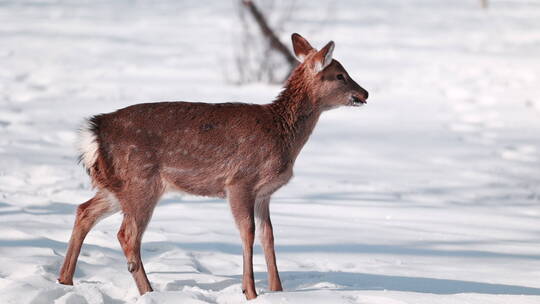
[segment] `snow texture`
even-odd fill
[[[489,10],[482,10],[478,0],[441,1],[344,0],[340,1],[299,1],[286,30],[300,33],[319,49],[332,39],[336,44],[334,55],[345,67],[353,78],[371,93],[366,107],[342,108],[325,113],[297,161],[294,179],[274,196],[271,209],[275,230],[278,262],[285,292],[267,292],[266,266],[259,244],[255,249],[254,266],[259,297],[251,303],[367,303],[371,304],[418,303],[540,303],[540,4],[535,1],[492,0]],[[241,243],[226,202],[220,199],[170,195],[164,198],[156,210],[143,240],[143,261],[156,292],[139,297],[115,235],[122,217],[115,215],[98,224],[88,236],[78,263],[74,287],[55,284],[71,231],[76,206],[92,196],[91,184],[83,168],[77,165],[76,132],[86,117],[141,102],[169,100],[269,102],[281,88],[262,84],[239,86],[224,81],[233,75],[234,45],[239,28],[233,1],[101,1],[6,1],[0,2],[0,303],[34,304],[117,303],[239,303],[245,301],[241,292]]]

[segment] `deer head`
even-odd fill
[[[340,63],[332,57],[333,52],[335,45],[333,41],[328,42],[321,50],[314,49],[307,40],[295,32],[292,36],[292,42],[295,55],[300,62],[297,71],[301,72],[302,81],[305,82],[312,100],[321,110],[326,110],[341,106],[360,106],[365,104],[368,97],[368,92],[354,81]]]

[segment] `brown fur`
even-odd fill
[[[296,55],[305,60],[293,72],[284,89],[273,103],[262,105],[235,103],[212,104],[188,102],[167,102],[138,104],[111,113],[95,116],[89,120],[98,145],[97,159],[88,169],[98,195],[79,207],[73,233],[59,280],[63,284],[71,284],[77,258],[85,236],[93,225],[108,212],[113,211],[116,198],[125,216],[117,236],[128,261],[128,268],[135,280],[141,294],[152,290],[140,257],[141,240],[154,208],[162,194],[170,189],[205,196],[227,197],[242,239],[244,262],[243,289],[248,299],[256,297],[252,265],[252,250],[255,228],[255,216],[261,221],[261,239],[268,267],[270,290],[282,290],[275,260],[273,232],[268,208],[271,195],[292,178],[292,168],[296,158],[312,132],[322,112],[341,105],[353,105],[366,100],[368,93],[351,79],[339,62],[331,59],[333,41],[317,53],[301,35],[293,34],[293,44]],[[319,72],[316,67],[325,67]]]

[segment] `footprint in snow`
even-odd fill
[[[538,152],[535,146],[529,145],[521,145],[519,146],[511,146],[507,147],[502,151],[500,152],[500,156],[504,159],[525,162],[535,162],[539,160]]]

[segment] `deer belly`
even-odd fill
[[[161,174],[164,182],[168,189],[166,190],[179,191],[195,195],[218,197],[225,198],[225,178],[215,172],[207,172],[207,170],[199,169],[185,169],[170,167],[164,167]]]

